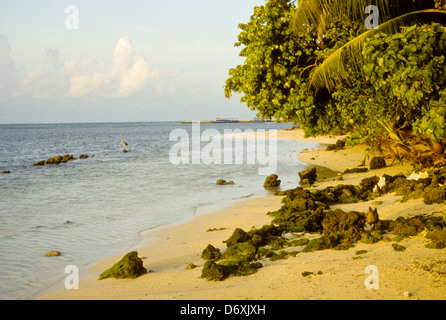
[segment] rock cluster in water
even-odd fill
[[[54,164],[59,164],[64,163],[75,160],[77,158],[72,155],[67,154],[63,156],[60,155],[49,158],[49,159],[36,162],[32,165],[36,166],[40,166]],[[82,154],[78,157],[81,159],[85,159],[88,158],[88,155],[84,154]]]
[[[337,209],[331,210],[330,206],[341,203],[351,203],[371,200],[385,193],[394,192],[404,196],[402,202],[412,198],[423,198],[426,204],[444,202],[446,187],[442,186],[446,181],[446,168],[431,171],[426,179],[411,180],[403,175],[364,178],[359,185],[338,185],[319,190],[311,190],[300,187],[275,193],[284,196],[282,200],[283,205],[279,210],[268,213],[273,219],[270,225],[264,225],[261,229],[254,228],[249,231],[245,231],[239,228],[235,229],[231,237],[224,241],[228,249],[224,253],[210,245],[203,251],[202,258],[206,260],[200,277],[213,281],[221,281],[232,275],[240,276],[254,273],[264,265],[258,260],[267,258],[272,261],[295,256],[300,252],[309,252],[328,249],[347,250],[358,242],[371,243],[391,239],[396,242],[406,237],[417,235],[424,231],[426,239],[430,240],[425,247],[440,249],[446,248],[446,212],[441,216],[428,216],[400,217],[395,220],[380,220],[377,208],[369,208],[368,213]],[[391,246],[397,251],[405,251],[404,247],[395,243]],[[282,250],[286,247],[295,247],[302,246],[301,251]],[[312,239],[300,237],[307,233],[320,235]],[[289,238],[285,235],[297,235]]]
[[[230,185],[234,184],[234,181],[227,181],[223,179],[219,179],[216,183],[218,185],[225,185],[230,184]]]

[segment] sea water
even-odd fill
[[[169,141],[170,133],[176,129],[183,129],[191,133],[192,125],[175,122],[152,122],[146,123],[33,124],[0,125],[0,170],[10,170],[10,174],[0,174],[0,299],[35,299],[57,284],[63,284],[65,266],[74,265],[82,269],[103,258],[129,249],[138,244],[142,231],[179,222],[197,215],[218,204],[249,197],[265,196],[270,193],[262,187],[266,177],[258,174],[259,164],[173,164],[169,159],[169,152],[176,141]],[[315,144],[290,140],[279,140],[277,146],[277,174],[282,182],[281,189],[295,188],[299,181],[298,172],[308,167],[297,161],[297,154],[305,148],[314,148]],[[293,125],[265,122],[246,123],[201,123],[200,128],[201,132],[211,128],[223,134],[225,129],[253,130],[288,129]],[[35,162],[66,154],[74,155],[87,154],[87,159],[78,159],[57,165],[32,166]],[[218,179],[233,180],[236,184],[223,186],[216,185]],[[51,250],[62,252],[58,257],[46,257],[44,253]],[[122,152],[121,140],[127,141],[129,152]]]

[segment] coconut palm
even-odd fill
[[[345,66],[347,62],[351,62],[356,72],[362,72],[362,46],[365,40],[374,34],[380,32],[391,34],[400,32],[401,28],[417,24],[436,22],[446,25],[446,10],[436,9],[445,7],[444,0],[377,0],[373,1],[367,0],[300,0],[294,16],[293,27],[296,32],[304,31],[310,25],[317,25],[319,47],[324,48],[324,37],[330,22],[334,19],[364,23],[369,14],[364,11],[366,7],[373,3],[378,9],[380,21],[379,28],[368,30],[348,42],[325,58],[322,63],[314,66],[310,78],[310,87],[316,89],[325,88],[331,91],[341,82],[347,81],[348,74]]]

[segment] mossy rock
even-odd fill
[[[371,232],[364,232],[361,234],[361,238],[360,241],[367,244],[373,244],[378,242],[382,240],[383,238],[383,236],[379,230],[375,230]]]
[[[394,244],[393,242],[392,247],[395,251],[402,252],[406,251],[406,247],[403,246],[395,243]]]
[[[308,244],[310,240],[307,238],[300,238],[302,239],[297,239],[289,241],[288,244],[290,246],[304,246]]]
[[[221,258],[221,254],[220,249],[216,248],[210,244],[208,244],[208,245],[202,252],[201,258],[205,260],[213,260],[215,261],[220,259]]]
[[[192,263],[191,263],[187,265],[186,268],[186,269],[191,270],[197,268],[198,266]]]
[[[241,262],[246,262],[248,263],[254,260],[256,255],[257,249],[257,248],[252,242],[248,241],[249,242],[245,242],[237,243],[231,246],[223,253],[222,258],[225,260]]]
[[[229,267],[222,265],[215,263],[217,262],[211,261],[206,261],[203,267],[202,271],[201,278],[206,279],[210,281],[220,281],[224,280],[231,274],[231,270]]]
[[[263,186],[265,187],[263,188],[276,188],[280,186],[281,182],[281,180],[279,180],[277,175],[276,174],[272,174],[266,178]]]
[[[87,159],[89,156],[86,154],[80,154],[79,157],[79,159]]]
[[[49,257],[60,256],[61,254],[61,252],[57,251],[49,251],[45,253],[45,256]]]
[[[226,243],[227,247],[233,246],[234,245],[238,243],[249,241],[252,239],[251,235],[247,233],[247,232],[240,228],[236,228],[231,236],[231,237],[224,241],[222,242]]]
[[[346,143],[346,139],[340,139],[336,141],[336,143],[328,145],[325,150],[327,151],[331,151],[344,149]]]
[[[234,183],[234,181],[227,181],[223,179],[219,179],[216,183],[218,185],[233,185]]]
[[[99,280],[110,278],[122,279],[129,278],[136,278],[142,275],[147,273],[147,269],[143,267],[143,262],[138,256],[138,254],[135,250],[126,254],[121,260],[116,263],[110,268],[106,270],[99,276]]]
[[[360,186],[365,190],[369,190],[371,191],[379,181],[379,177],[375,176],[371,177],[365,178],[360,181]]]
[[[440,230],[431,230],[433,231],[429,231],[426,235],[426,238],[432,240],[430,243],[426,244],[426,247],[430,248],[441,249],[446,248],[446,231]]]
[[[336,235],[340,236],[343,243],[355,243],[361,238],[361,234],[364,228],[365,224],[365,215],[361,213],[353,211],[349,212],[345,212],[341,209],[337,209],[327,214],[322,222],[323,230],[323,235]]]
[[[334,248],[338,244],[337,240],[333,237],[329,236],[322,236],[322,237],[310,240],[303,250],[303,252],[310,252]]]
[[[422,216],[416,216],[408,218],[399,217],[394,221],[390,223],[389,228],[392,232],[398,235],[405,237],[414,236],[421,232],[425,228],[426,224],[427,218]]]
[[[300,178],[300,184],[301,186],[306,185],[313,185],[317,178],[316,168],[314,168],[314,167],[309,169],[298,173],[298,174]]]
[[[443,203],[446,198],[446,188],[444,187],[435,187],[431,188],[426,188],[423,198],[424,199],[424,203],[426,204]]]
[[[275,261],[287,259],[290,257],[294,257],[298,254],[297,253],[296,251],[289,251],[281,250],[279,253],[275,254],[270,257],[270,261]]]
[[[386,167],[386,162],[384,158],[385,157],[374,157],[370,162],[370,170],[378,169]]]

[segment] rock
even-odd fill
[[[300,178],[300,185],[313,185],[316,180],[317,176],[316,171],[316,167],[315,169],[314,167],[309,169],[298,173]]]
[[[335,144],[331,144],[327,146],[325,150],[328,151],[339,150],[344,148],[345,147],[346,139],[338,139]]]
[[[366,172],[369,170],[366,168],[362,168],[356,167],[358,168],[347,169],[343,172],[344,174],[353,173],[361,173]]]
[[[231,184],[231,185],[235,183],[232,181],[228,181],[227,183],[227,181],[223,179],[219,179],[216,183],[218,185],[224,185]]]
[[[106,270],[100,275],[98,280],[100,280],[112,277],[117,279],[132,278],[136,278],[142,275],[147,273],[147,269],[143,265],[143,261],[138,256],[138,254],[135,250],[126,254],[121,260],[116,263],[110,268]]]
[[[127,153],[131,151],[130,150],[124,149],[122,151],[123,153]]]
[[[386,167],[386,162],[384,158],[382,157],[374,157],[370,162],[370,170],[384,168],[382,167]]]
[[[404,236],[402,237],[414,236],[423,231],[426,225],[426,218],[421,216],[413,216],[415,217],[407,218],[399,217],[394,221],[392,221],[389,227],[390,230],[397,235]]]
[[[395,251],[402,252],[404,252],[406,249],[407,248],[403,246],[395,243],[394,244],[393,242],[392,247]]]
[[[431,240],[433,241],[425,245],[429,248],[441,249],[446,248],[446,231],[438,230],[431,230],[433,231],[429,231],[426,235],[426,238]]]
[[[379,182],[380,178],[376,176],[371,177],[365,178],[360,181],[360,187],[366,190],[372,191],[377,184]]]
[[[204,249],[202,253],[201,258],[205,260],[218,260],[221,258],[221,254],[220,249],[216,248],[210,244],[208,244],[208,246]]]
[[[2,170],[0,173],[3,174],[8,174],[12,172],[9,170]]]
[[[423,196],[424,202],[426,204],[442,203],[446,198],[446,188],[444,187],[436,187],[432,188],[426,188],[426,189]]]
[[[87,159],[89,156],[86,154],[80,154],[79,157],[79,159]]]
[[[197,268],[198,266],[192,263],[191,263],[187,265],[186,268],[186,269],[191,270]]]
[[[56,256],[60,256],[61,254],[61,252],[57,251],[49,251],[45,253],[45,256],[50,257]]]
[[[257,251],[257,247],[251,242],[247,241],[248,242],[243,242],[235,244],[231,246],[223,253],[222,258],[226,260],[232,261],[236,261],[238,263],[248,263],[254,260]]]
[[[263,186],[265,187],[263,188],[276,188],[280,186],[281,180],[278,180],[278,176],[276,174],[272,174],[266,178]]]
[[[334,247],[339,244],[338,243],[334,237],[328,236],[322,236],[322,237],[310,240],[307,245],[306,245],[302,251],[305,252],[311,252],[321,250],[329,249]]]
[[[340,209],[336,209],[326,215],[322,222],[323,230],[323,235],[335,235],[340,236],[341,243],[355,243],[361,238],[361,234],[364,228],[365,222],[365,216],[361,213],[353,211],[349,212],[345,212]]]
[[[202,271],[201,277],[210,281],[221,281],[225,279],[230,275],[231,271],[229,267],[215,263],[214,261],[207,261],[204,265]]]
[[[251,240],[252,236],[240,228],[236,228],[231,236],[231,237],[224,241],[222,242],[226,243],[227,247],[230,247],[238,243],[249,241]]]
[[[55,156],[46,160],[39,161],[34,163],[33,165],[36,166],[41,166],[47,164],[57,164],[64,163],[70,161],[76,160],[76,159],[73,155],[69,155],[67,154],[63,156],[60,155],[56,156]]]

